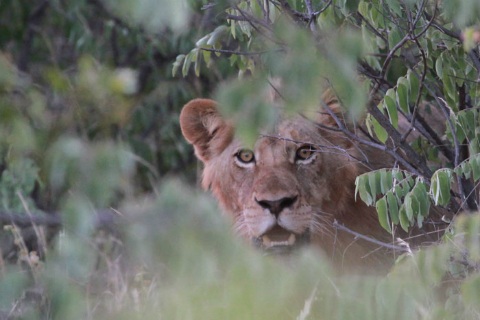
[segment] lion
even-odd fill
[[[288,253],[306,245],[317,247],[341,270],[384,270],[391,266],[396,256],[400,253],[368,240],[374,239],[384,243],[394,242],[393,236],[380,226],[375,208],[368,206],[355,197],[355,180],[358,175],[376,169],[392,167],[394,162],[382,151],[358,144],[350,139],[337,128],[338,118],[345,122],[341,105],[330,89],[321,97],[324,103],[332,112],[328,113],[320,107],[316,119],[311,120],[301,115],[284,117],[278,121],[273,132],[265,132],[259,135],[253,149],[248,149],[236,138],[233,123],[220,114],[215,101],[208,99],[196,99],[189,102],[183,107],[180,116],[181,130],[186,140],[193,145],[196,156],[204,163],[202,182],[203,188],[210,189],[222,208],[233,219],[233,228],[240,236],[266,252],[281,254]]]

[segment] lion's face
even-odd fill
[[[214,100],[196,99],[187,104],[183,109],[180,119],[183,133],[187,140],[194,145],[197,157],[204,162],[203,187],[211,189],[223,208],[232,215],[235,229],[238,233],[259,247],[272,252],[287,252],[294,248],[309,242],[319,244],[326,249],[335,241],[336,233],[332,226],[334,220],[343,221],[350,206],[355,205],[353,192],[355,178],[359,172],[359,155],[351,142],[335,133],[326,131],[318,124],[331,125],[331,118],[319,116],[319,123],[298,116],[280,121],[273,132],[261,134],[252,149],[247,149],[235,138],[232,125],[218,114]],[[330,107],[336,108],[336,100],[331,100]],[[361,212],[365,206],[358,204]]]
[[[307,119],[297,118],[282,121],[273,133],[261,135],[252,150],[246,148],[233,138],[228,146],[213,159],[205,162],[204,181],[205,186],[210,186],[224,208],[233,215],[236,231],[244,237],[253,241],[254,244],[269,251],[282,252],[306,243],[313,237],[331,236],[331,226],[339,204],[347,201],[347,197],[351,195],[349,191],[353,186],[356,169],[349,154],[341,148],[334,146],[321,135],[318,127]]]

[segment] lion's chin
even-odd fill
[[[282,255],[289,254],[303,246],[309,243],[310,239],[309,231],[307,231],[301,234],[297,234],[290,231],[277,225],[272,228],[259,237],[253,238],[253,242],[254,246],[262,250],[267,254]]]

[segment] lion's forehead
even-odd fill
[[[313,123],[304,119],[294,119],[281,122],[275,129],[273,132],[263,132],[258,138],[255,145],[255,152],[261,153],[273,153],[276,157],[288,154],[293,152],[300,146],[307,144],[322,144],[323,139],[318,130]]]

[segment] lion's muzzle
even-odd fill
[[[310,235],[308,231],[301,234],[296,234],[278,225],[276,225],[259,237],[253,238],[252,243],[253,241],[254,246],[262,250],[268,254],[289,254],[294,251],[310,242]]]

